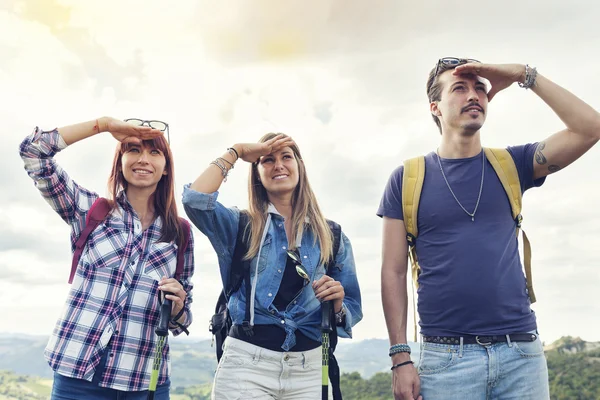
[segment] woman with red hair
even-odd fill
[[[174,170],[172,153],[162,131],[168,130],[168,125],[159,121],[130,120],[122,121],[108,117],[46,131],[37,129],[21,143],[20,152],[27,172],[44,198],[70,227],[72,250],[85,227],[90,209],[101,196],[75,183],[54,159],[55,154],[79,141],[103,132],[109,132],[118,141],[109,182],[108,215],[91,233],[81,254],[67,300],[45,350],[45,357],[55,373],[51,400],[76,399],[146,399],[153,363],[156,338],[154,333],[159,317],[160,293],[170,293],[164,296],[173,302],[169,329],[175,336],[186,330],[193,320],[190,310],[192,284],[191,279],[194,270],[193,241],[178,216],[174,196]],[[163,350],[155,399],[169,399],[169,344]],[[177,281],[174,277],[178,251],[183,251],[183,270]]]

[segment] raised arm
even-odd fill
[[[382,303],[390,342],[391,345],[407,343],[407,308],[408,301],[407,288],[408,266],[408,247],[406,237],[406,229],[402,220],[383,216],[383,223],[382,267],[381,272]],[[420,381],[414,366],[410,364],[394,369],[393,374],[393,386],[394,398],[398,400],[412,399],[420,399]],[[407,353],[399,353],[392,357],[393,365],[409,361],[411,356]]]
[[[565,89],[538,73],[535,85],[532,89],[557,115],[566,124],[566,129],[552,135],[538,144],[534,159],[534,179],[541,178],[564,168],[579,158],[600,140],[600,114],[582,100]]]
[[[257,161],[260,157],[277,151],[282,148],[293,144],[293,140],[289,137],[277,136],[263,143],[244,143],[236,144],[229,149],[220,157],[210,164],[191,185],[190,188],[196,192],[209,194],[217,191],[220,187],[226,177],[228,172],[233,168],[237,160],[240,159],[251,163]]]
[[[76,142],[103,132],[110,132],[114,138],[121,142],[138,142],[141,140],[150,139],[164,134],[160,131],[147,126],[135,126],[114,118],[108,117],[102,117],[97,119],[72,125],[62,127],[57,130],[67,146]]]
[[[228,277],[237,233],[239,218],[239,210],[235,208],[226,208],[217,201],[218,191],[224,180],[239,158],[248,162],[255,162],[262,156],[294,142],[289,138],[278,137],[263,143],[251,143],[237,144],[225,152],[222,156],[215,159],[199,176],[192,184],[185,186],[182,200],[186,214],[192,222],[203,234],[207,236],[218,256],[221,275],[224,283]]]
[[[62,219],[73,227],[75,233],[78,234],[81,220],[98,195],[80,186],[70,178],[68,174],[55,162],[54,156],[71,144],[94,135],[111,127],[116,129],[113,134],[118,140],[136,140],[137,137],[144,138],[163,134],[146,127],[137,129],[120,121],[105,117],[94,120],[47,131],[36,128],[34,132],[23,140],[20,146],[20,154],[27,172],[44,198],[59,215]],[[119,131],[124,129],[124,133]]]
[[[538,73],[531,88],[556,114],[566,124],[566,129],[552,135],[538,144],[533,163],[533,178],[538,179],[565,168],[580,157],[600,140],[600,114],[581,99],[542,75]],[[488,94],[490,102],[496,94],[516,82],[526,83],[526,66],[521,64],[485,64],[469,63],[456,67],[454,74],[471,73],[479,75],[489,80],[492,86]]]

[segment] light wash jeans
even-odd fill
[[[216,371],[211,400],[272,400],[276,399],[295,400],[321,400],[321,381],[322,373],[321,356],[321,347],[306,352],[276,352],[259,347],[228,336],[224,344],[224,352]]]
[[[471,344],[462,346],[430,343],[423,342],[418,369],[421,382],[421,393],[424,400],[447,400],[451,399],[470,400],[549,400],[548,370],[540,336],[533,342],[498,343],[486,346]]]

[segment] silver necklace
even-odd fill
[[[485,167],[485,154],[482,149],[482,170],[481,181],[478,198],[475,207],[474,211],[471,213],[467,211],[463,205],[462,205],[453,191],[447,179],[441,164],[439,153],[438,149],[436,149],[436,153],[439,166],[443,177],[447,185],[447,186],[455,200],[464,212],[471,217],[471,218],[474,223],[475,218],[474,218],[480,202],[483,187]]]

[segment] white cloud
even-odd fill
[[[405,158],[434,150],[440,137],[428,113],[424,84],[429,70],[440,56],[467,56],[491,62],[528,62],[596,107],[600,107],[600,84],[596,77],[598,57],[593,53],[600,36],[594,17],[600,10],[598,4],[549,2],[542,9],[533,1],[458,6],[441,0],[421,4],[383,0],[366,3],[334,0],[310,4],[298,1],[212,2],[179,1],[167,7],[160,1],[51,2],[15,1],[0,11],[0,89],[0,106],[5,145],[0,147],[1,241],[14,247],[0,252],[0,304],[31,292],[22,308],[0,309],[26,333],[49,333],[60,310],[68,289],[69,254],[68,228],[45,204],[25,174],[17,154],[17,145],[37,124],[47,129],[100,116],[158,118],[170,122],[172,146],[176,159],[178,195],[183,184],[194,179],[208,163],[235,142],[254,141],[266,131],[284,131],[296,138],[302,149],[314,189],[327,216],[340,222],[353,242],[363,296],[365,320],[355,328],[356,339],[387,336],[380,305],[379,282],[381,221],[374,215],[388,175]],[[525,227],[533,244],[538,320],[546,342],[567,333],[598,341],[600,307],[592,290],[600,281],[598,259],[595,249],[600,238],[598,204],[600,196],[597,146],[571,167],[550,178],[542,188],[525,194]],[[482,135],[485,145],[500,146],[537,141],[562,128],[561,121],[533,94],[514,87],[494,98]],[[115,143],[107,134],[76,144],[56,158],[80,184],[104,193]],[[219,290],[216,257],[207,240],[197,231],[197,267],[193,335],[203,336]],[[239,164],[222,188],[220,198],[225,205],[246,206],[246,166]],[[44,248],[34,240],[49,240],[57,256],[43,258]],[[29,282],[48,280],[48,285],[17,284],[19,279]],[[40,275],[18,267],[25,263]]]

